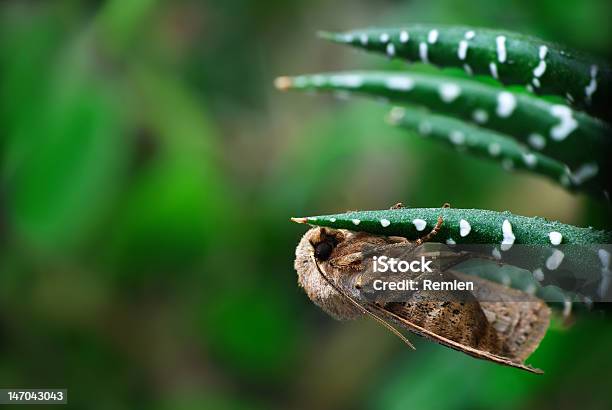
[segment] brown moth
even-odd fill
[[[509,288],[471,275],[468,280],[475,282],[475,290],[464,300],[436,298],[427,297],[424,291],[416,291],[404,302],[381,300],[373,301],[365,296],[362,284],[368,273],[364,266],[371,251],[389,250],[414,254],[427,252],[422,244],[436,234],[443,220],[439,218],[438,225],[425,237],[412,242],[402,237],[388,237],[339,229],[316,227],[309,230],[302,238],[296,249],[295,268],[298,274],[298,282],[312,301],[327,313],[338,320],[351,320],[367,314],[389,329],[411,347],[410,343],[392,324],[474,357],[536,373],[543,372],[524,364],[525,360],[538,346],[545,334],[549,324],[550,309],[543,301],[522,291]],[[443,255],[437,251],[436,256],[441,260],[449,259],[449,266],[456,264],[453,260],[462,258],[460,254]],[[445,277],[466,280],[467,275],[451,270],[444,270]]]

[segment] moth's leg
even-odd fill
[[[418,246],[422,245],[425,242],[427,242],[431,240],[436,236],[440,229],[443,223],[443,218],[440,216],[438,216],[437,222],[433,229],[427,234],[424,236],[416,240],[415,243]]]
[[[406,208],[402,202],[399,202],[389,208],[391,209],[389,210],[402,209]]]
[[[426,235],[424,237],[418,238],[414,243],[418,246],[425,242],[429,241],[435,237],[439,231],[443,223],[443,219],[442,216],[438,216],[437,222],[433,229]],[[443,208],[450,208],[450,204],[448,203],[444,203],[442,207]]]

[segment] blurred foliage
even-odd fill
[[[548,371],[540,378],[480,361],[420,340],[414,353],[370,322],[335,323],[312,305],[296,285],[292,252],[304,228],[288,223],[289,216],[386,207],[400,200],[411,206],[433,206],[448,202],[457,207],[478,207],[553,218],[577,225],[611,226],[607,208],[582,196],[573,196],[543,180],[520,174],[509,176],[492,163],[462,157],[429,141],[413,138],[381,122],[387,107],[366,101],[351,104],[276,93],[271,80],[279,74],[338,69],[351,66],[402,67],[318,41],[313,32],[414,21],[491,26],[523,31],[607,56],[612,38],[608,21],[612,5],[606,1],[505,1],[493,6],[485,0],[350,2],[252,0],[214,1],[15,1],[1,2],[0,6],[0,387],[68,387],[70,407],[108,409],[293,408],[486,408],[493,407],[556,408],[609,408],[612,400],[606,388],[612,325],[595,313],[577,318],[574,327],[552,329],[530,362]]]

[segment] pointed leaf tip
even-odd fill
[[[292,82],[290,77],[284,76],[280,76],[282,77],[278,77],[274,80],[274,84],[276,88],[282,91],[284,91],[288,89],[292,86]]]

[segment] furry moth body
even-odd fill
[[[480,278],[470,277],[477,285],[472,299],[464,301],[431,301],[418,292],[405,302],[374,303],[363,294],[360,281],[366,255],[364,250],[391,247],[405,248],[409,252],[419,251],[420,243],[411,242],[402,237],[389,237],[340,229],[316,227],[309,230],[302,238],[296,249],[295,267],[299,284],[314,303],[337,320],[353,320],[367,313],[381,321],[389,328],[392,324],[446,346],[478,358],[536,373],[542,372],[524,364],[525,359],[537,348],[548,328],[550,311],[544,302],[523,292],[505,287]],[[494,293],[497,301],[482,301]],[[449,275],[461,278],[461,273],[449,271]],[[522,302],[517,302],[518,296]]]

